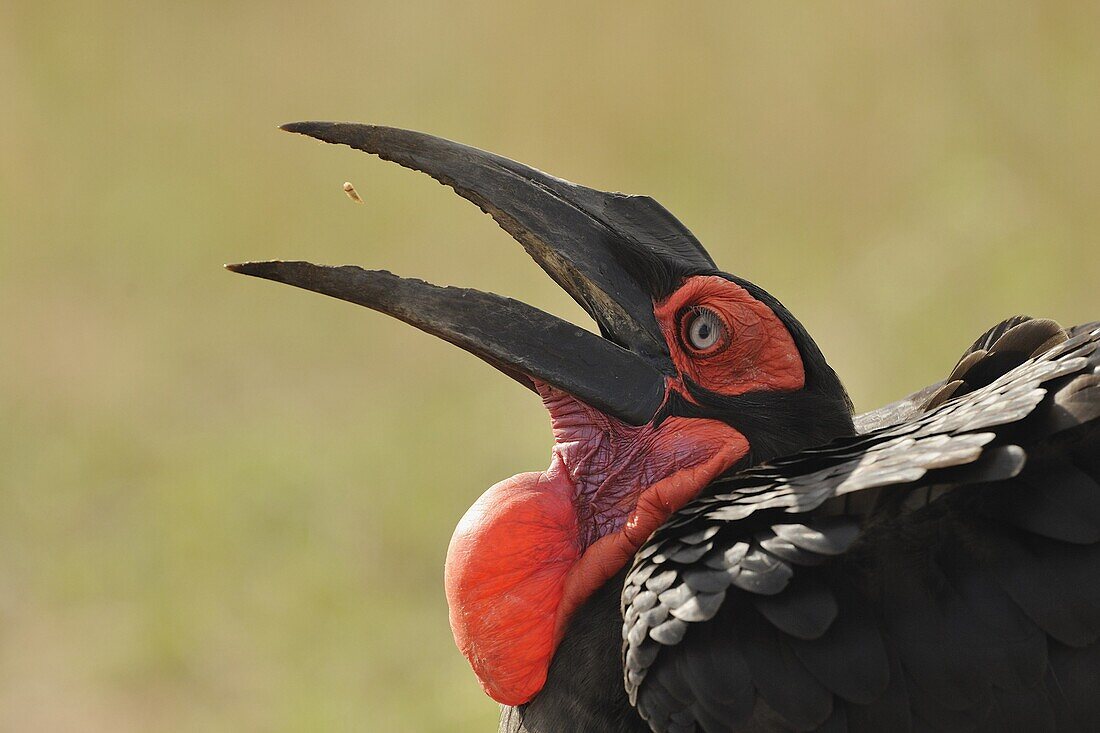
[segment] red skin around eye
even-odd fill
[[[656,306],[655,313],[669,346],[674,363],[681,375],[711,391],[730,396],[757,390],[795,390],[803,387],[805,378],[801,357],[788,331],[771,310],[735,283],[718,276],[697,276],[688,279],[677,291]],[[729,345],[724,349],[697,356],[682,344],[681,316],[694,307],[706,307],[716,313],[728,329]]]

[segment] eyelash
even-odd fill
[[[718,313],[712,309],[702,306],[694,306],[683,311],[680,317],[680,339],[684,348],[694,355],[702,357],[711,356],[725,350],[730,340],[730,329]],[[709,316],[708,320],[711,326],[717,330],[714,342],[710,345],[701,348],[692,343],[692,329],[701,316]]]

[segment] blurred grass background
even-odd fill
[[[1100,317],[1100,7],[1095,3],[602,3],[194,3],[8,0],[0,5],[0,628],[0,731],[474,731],[494,729],[496,713],[450,641],[440,571],[450,531],[472,500],[497,479],[546,464],[550,436],[542,409],[530,394],[458,350],[359,308],[221,271],[222,262],[283,257],[388,268],[402,274],[503,292],[583,323],[581,313],[486,216],[428,179],[350,151],[278,133],[278,122],[341,118],[421,129],[493,150],[590,186],[654,195],[689,225],[723,266],[768,288],[801,316],[864,410],[942,377],[974,336],[1003,316],[1023,311],[1071,322]],[[353,181],[367,204],[353,206],[339,188]]]

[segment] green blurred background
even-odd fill
[[[191,3],[5,0],[0,9],[0,731],[476,731],[493,729],[496,713],[450,641],[441,575],[449,532],[476,495],[500,478],[546,465],[550,436],[543,410],[533,396],[460,351],[360,308],[222,271],[222,262],[281,257],[389,268],[402,274],[503,292],[584,324],[583,315],[491,220],[430,180],[355,152],[279,133],[276,124],[303,118],[366,121],[425,130],[496,151],[590,186],[654,195],[690,226],[722,265],[765,286],[801,316],[864,410],[942,377],[969,340],[1003,316],[1023,311],[1071,322],[1100,317],[1100,7],[1095,3],[585,3]],[[354,206],[339,188],[353,181],[367,203]]]

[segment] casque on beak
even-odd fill
[[[445,287],[352,266],[331,267],[302,262],[254,262],[226,265],[232,271],[278,281],[356,303],[390,315],[463,348],[533,389],[533,380],[543,381],[632,426],[650,422],[665,400],[666,378],[676,373],[653,311],[656,294],[650,277],[655,270],[683,275],[715,270],[714,263],[687,229],[653,199],[598,191],[564,181],[498,155],[422,133],[384,127],[328,122],[304,122],[285,125],[281,128],[332,143],[342,143],[430,175],[488,213],[525,248],[535,261],[595,319],[603,338],[519,301],[470,289]]]

